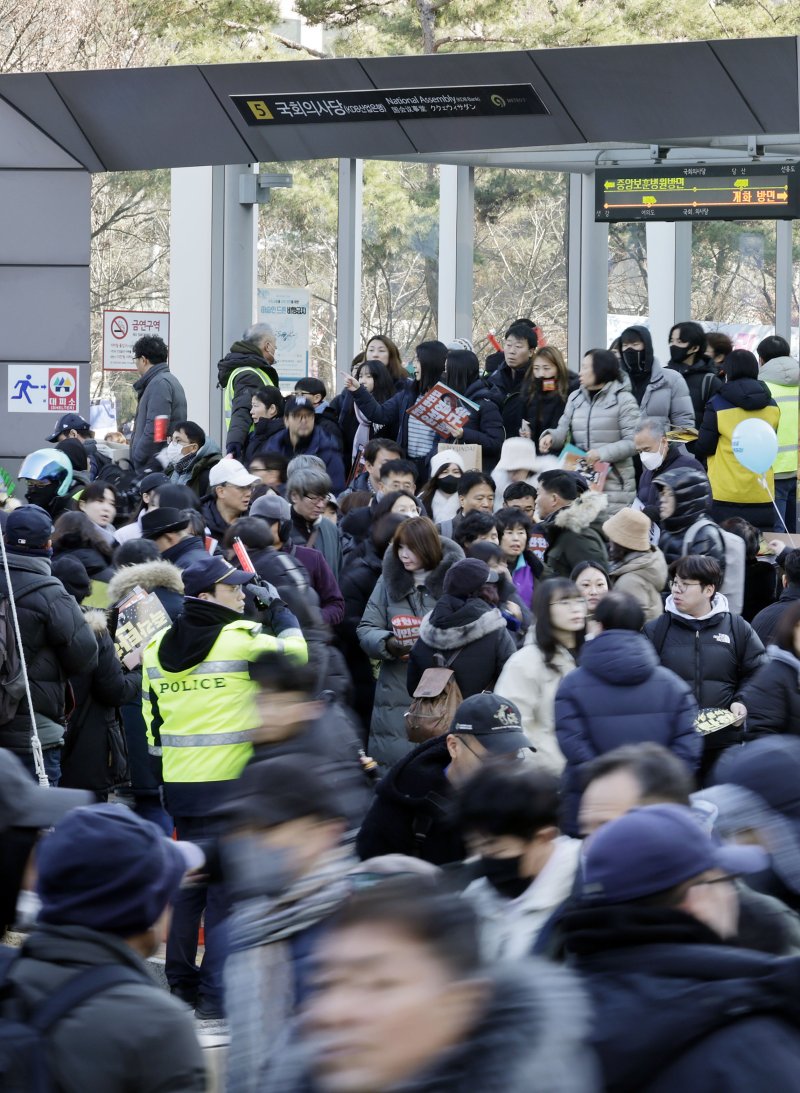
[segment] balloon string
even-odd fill
[[[793,547],[794,545],[794,534],[789,532],[783,516],[780,511],[776,503],[774,495],[769,488],[766,476],[759,476],[759,482],[766,491],[775,510],[781,525],[789,538]]]

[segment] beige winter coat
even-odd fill
[[[668,568],[666,560],[660,549],[652,546],[648,552],[629,552],[622,561],[611,566],[610,573],[613,589],[629,594],[640,603],[645,613],[645,622],[650,622],[662,614],[664,609],[661,593],[665,588],[668,575]]]
[[[564,676],[576,666],[575,659],[566,648],[558,646],[551,665],[546,664],[542,651],[534,644],[527,644],[510,657],[498,678],[494,693],[514,702],[520,710],[524,731],[536,749],[532,761],[541,768],[560,774],[564,768],[566,761],[557,743],[555,732],[554,703],[557,689]]]

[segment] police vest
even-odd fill
[[[796,472],[798,468],[798,388],[794,386],[787,386],[764,380],[780,410],[780,419],[777,430],[779,447],[777,456],[772,468],[774,474]]]
[[[169,673],[160,663],[160,646],[168,630],[157,634],[145,649],[143,660],[143,711],[150,751],[161,749],[163,783],[198,783],[227,781],[237,779],[252,754],[252,732],[260,724],[254,697],[258,689],[249,674],[249,664],[266,651],[283,651],[303,661],[307,659],[306,643],[302,637],[277,638],[263,633],[258,623],[241,618],[224,626],[205,660],[183,671]]]
[[[241,374],[247,372],[251,372],[255,374],[260,378],[262,385],[266,387],[274,385],[266,372],[254,365],[245,365],[233,369],[228,378],[224,391],[224,407],[225,423],[226,431],[229,427],[232,414],[232,404],[234,396],[234,381]]]

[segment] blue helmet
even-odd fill
[[[18,478],[41,483],[59,483],[56,496],[65,496],[73,482],[73,467],[68,457],[62,452],[56,449],[49,448],[35,451],[29,454],[25,459],[18,474]]]

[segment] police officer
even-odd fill
[[[249,665],[266,651],[281,651],[306,662],[307,648],[296,620],[271,586],[258,590],[266,605],[274,635],[265,632],[260,623],[244,619],[244,587],[255,576],[233,568],[219,555],[195,563],[184,571],[185,608],[174,624],[151,639],[143,654],[143,709],[151,753],[160,754],[166,806],[173,818],[179,838],[214,839],[220,824],[213,811],[223,802],[252,754],[251,735],[259,724],[255,695],[258,687],[250,678]],[[220,927],[225,916],[224,896],[220,884],[183,888],[176,902],[166,951],[166,976],[173,993],[195,1006],[198,1018],[222,1018],[222,974],[224,955]],[[200,918],[205,909],[205,954],[200,971],[195,966]]]

